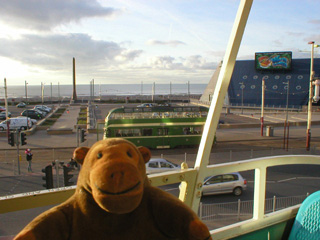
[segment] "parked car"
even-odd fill
[[[6,108],[2,106],[0,106],[0,112],[5,111],[6,111]]]
[[[152,103],[144,103],[137,106],[138,107],[153,107],[156,105]]]
[[[26,107],[26,103],[22,102],[21,102],[17,104],[16,107],[21,108],[22,108]]]
[[[39,108],[32,108],[34,109],[30,109],[36,111],[37,112],[44,118],[48,113],[46,111],[38,109]]]
[[[247,187],[247,180],[242,177],[240,173],[236,172],[234,173],[233,173],[218,175],[207,177],[204,182],[202,191],[202,195],[212,195],[219,194],[232,193],[236,196],[240,196]]]
[[[39,111],[31,110],[24,110],[21,114],[21,116],[27,116],[33,119],[41,119],[43,118],[41,113],[37,112]]]
[[[0,119],[6,119],[6,111],[2,111],[1,113],[0,111]],[[11,117],[11,113],[9,111],[8,113],[8,117],[10,118]]]
[[[33,109],[38,109],[42,111],[44,111],[48,113],[53,109],[45,105],[37,105],[33,107],[35,108]]]
[[[180,170],[181,168],[180,166],[169,161],[165,159],[161,158],[151,158],[149,162],[146,163],[146,172],[147,174],[158,173],[167,171]]]
[[[9,120],[9,128],[12,129],[16,129],[25,130],[32,127],[32,123],[29,118],[27,121],[27,118],[22,118],[16,117],[18,118],[11,118],[4,121],[0,122],[0,131],[3,131],[7,129],[7,123]]]

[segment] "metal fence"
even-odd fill
[[[304,148],[292,148],[288,150],[271,148],[262,150],[261,149],[257,150],[249,149],[246,150],[234,148],[223,151],[213,152],[210,155],[210,160],[209,164],[213,164],[230,162],[255,158],[279,155],[287,155],[310,154],[314,155],[319,154],[319,149],[315,146],[308,151]],[[32,149],[33,157],[32,161],[35,168],[34,171],[38,171],[41,172],[41,169],[49,163],[56,160],[67,162],[70,161],[73,154],[74,148],[49,148],[47,149]],[[2,176],[15,175],[18,170],[18,159],[20,159],[20,165],[27,165],[24,150],[21,149],[18,155],[17,150],[0,150],[0,177]],[[155,155],[154,157],[163,157],[178,164],[179,164],[183,161],[187,162],[189,167],[193,167],[196,157],[196,153],[185,153],[183,157],[181,156],[183,151],[176,154],[163,154]]]
[[[239,198],[238,202],[223,203],[207,204],[200,203],[199,212],[199,216],[201,220],[215,222],[226,221],[230,220],[235,221],[241,221],[245,219],[253,218],[253,200],[245,201],[241,201]],[[307,195],[284,197],[276,197],[270,198],[265,200],[265,213],[275,212],[276,211],[292,206],[302,203],[304,199],[309,195]]]

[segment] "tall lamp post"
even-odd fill
[[[289,80],[286,82],[282,82],[288,86],[285,86],[287,94],[286,97],[286,116],[284,126],[284,136],[283,145],[283,149],[286,149],[288,152],[289,135],[289,129],[288,112],[289,95]]]
[[[261,136],[263,136],[264,124],[264,108],[265,92],[265,80],[263,76],[262,81],[262,93],[261,108]]]
[[[308,113],[307,128],[306,135],[307,133],[306,140],[306,150],[308,151],[310,150],[311,134],[311,127],[312,109],[313,85],[313,79],[314,73],[313,69],[314,61],[314,49],[315,47],[319,47],[319,45],[315,45],[314,42],[315,41],[311,41],[307,43],[311,45],[311,50],[310,75],[309,90],[308,109]]]
[[[243,114],[243,91],[245,87],[244,83],[243,82],[239,82],[240,85],[241,83],[240,87],[242,92],[241,95],[241,114]]]

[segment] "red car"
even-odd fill
[[[0,106],[0,112],[5,111],[6,111],[6,108],[2,106]]]

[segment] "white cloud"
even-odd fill
[[[93,67],[102,66],[107,67],[111,65],[116,65],[126,63],[134,60],[141,54],[142,50],[129,50],[122,47],[118,44],[114,42],[101,41],[93,40],[88,34],[67,34],[63,35],[23,35],[18,39],[14,40],[10,39],[1,39],[0,52],[0,56],[9,58],[27,65],[38,67],[47,70],[61,70],[69,66],[70,61],[74,57],[78,59],[81,67]]]
[[[155,40],[151,39],[152,40],[148,40],[147,43],[149,45],[167,45],[175,47],[179,45],[185,45],[185,43],[181,41],[176,40],[166,41]]]
[[[195,71],[200,70],[213,70],[216,68],[217,64],[212,62],[207,62],[202,56],[198,55],[193,55],[195,56],[190,56],[186,58],[178,60],[171,56],[160,56],[151,58],[149,62],[149,66],[150,66],[157,69],[176,70]]]
[[[7,1],[1,1],[0,14],[1,16],[0,21],[13,26],[24,29],[33,29],[45,31],[49,30],[57,26],[74,22],[79,22],[82,18],[97,17],[111,17],[120,12],[118,9],[107,7],[103,7],[95,0],[53,0],[55,1],[49,0],[11,0]]]

